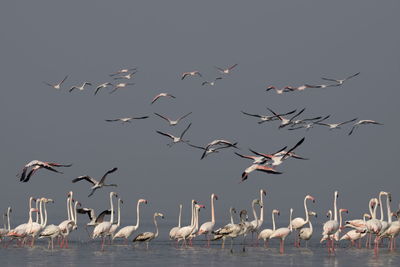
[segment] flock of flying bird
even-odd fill
[[[21,246],[30,241],[30,246],[34,245],[35,238],[49,238],[49,248],[54,249],[54,239],[58,239],[61,247],[68,247],[68,235],[77,228],[77,213],[87,214],[90,220],[85,227],[94,227],[93,232],[89,235],[93,238],[102,237],[101,247],[103,251],[107,236],[112,240],[120,238],[126,241],[138,230],[140,219],[140,206],[148,201],[144,199],[139,199],[136,206],[137,218],[136,224],[120,228],[121,222],[121,206],[123,202],[114,191],[110,193],[110,208],[102,212],[97,216],[93,209],[78,207],[82,205],[72,197],[74,192],[70,191],[67,196],[67,219],[57,225],[47,225],[47,215],[46,204],[55,202],[51,199],[30,197],[29,201],[28,222],[11,229],[10,218],[10,206],[2,218],[7,220],[0,232],[0,239],[9,238],[11,242],[16,239]],[[260,198],[252,200],[253,221],[248,221],[247,210],[242,210],[239,215],[240,223],[235,223],[233,218],[234,208],[230,209],[231,222],[217,230],[216,226],[214,202],[218,197],[211,193],[211,220],[199,226],[199,211],[206,207],[193,199],[191,203],[191,223],[185,227],[181,225],[182,204],[179,208],[178,226],[172,228],[169,234],[170,239],[183,242],[182,246],[186,246],[197,236],[206,235],[208,247],[211,241],[222,239],[222,247],[227,237],[231,238],[231,252],[234,239],[243,235],[243,250],[245,250],[246,236],[251,233],[264,241],[267,247],[269,239],[281,239],[280,252],[284,253],[284,240],[293,231],[297,231],[294,244],[300,247],[300,239],[308,241],[313,233],[311,218],[317,214],[307,209],[307,200],[315,201],[314,196],[308,195],[304,198],[305,218],[299,217],[292,219],[293,209],[290,209],[289,226],[275,229],[275,216],[281,213],[276,209],[272,209],[272,229],[262,229],[264,218],[264,197],[267,191],[260,189]],[[394,249],[394,241],[400,230],[400,221],[392,221],[392,215],[400,218],[400,212],[392,213],[390,209],[391,193],[381,192],[378,197],[370,201],[370,213],[365,215],[363,219],[348,221],[342,226],[342,213],[345,209],[337,209],[336,201],[338,194],[335,190],[333,211],[334,217],[324,224],[322,241],[326,239],[329,252],[333,253],[335,249],[335,240],[350,240],[352,244],[366,234],[375,235],[375,250],[377,250],[382,239],[386,237],[390,238],[390,249]],[[291,147],[286,146],[272,153],[262,153],[250,148],[251,155],[245,155],[239,152],[238,142],[221,139],[216,139],[203,146],[194,144],[184,138],[193,123],[189,123],[179,135],[157,130],[157,134],[167,137],[170,141],[169,146],[179,143],[184,143],[190,147],[202,150],[201,159],[212,153],[231,148],[238,157],[251,160],[251,165],[243,170],[241,182],[245,181],[253,170],[273,174],[282,174],[276,168],[289,158],[308,160],[294,152],[306,139],[301,139]],[[271,115],[260,115],[242,111],[243,115],[259,118],[258,124],[274,121],[280,121],[279,128],[287,128],[288,130],[309,129],[315,125],[324,126],[330,129],[340,129],[343,125],[353,123],[348,135],[352,134],[359,126],[369,124],[381,125],[381,123],[371,120],[359,120],[355,118],[339,123],[325,123],[330,115],[299,119],[306,108],[279,113],[267,108]],[[137,68],[125,68],[109,75],[114,81],[123,80],[123,82],[105,82],[94,87],[94,96],[102,89],[111,87],[110,95],[123,87],[134,85],[131,81],[137,72]],[[21,182],[28,182],[38,170],[43,169],[62,174],[58,168],[72,167],[72,164],[63,164],[33,160],[24,166],[22,171],[18,176]],[[321,78],[332,83],[315,85],[307,84],[296,87],[289,86],[279,89],[273,86],[268,86],[266,91],[274,90],[278,94],[304,90],[311,88],[341,87],[346,81],[359,75],[359,72],[344,79]],[[117,187],[117,184],[105,184],[107,176],[117,171],[117,168],[111,168],[98,180],[86,175],[80,176],[72,180],[73,184],[84,180],[91,184],[89,198],[100,188],[107,186]],[[158,237],[157,217],[164,218],[163,213],[155,212],[153,219],[156,232],[145,232],[137,235],[132,242],[146,242],[147,248],[150,241]],[[235,64],[227,68],[216,68],[221,76],[211,81],[203,81],[201,85],[215,86],[217,81],[224,79],[239,65]],[[193,113],[189,112],[176,119],[172,119],[162,114],[154,112],[156,116],[168,122],[169,126],[176,126]],[[107,122],[115,122],[130,123],[134,120],[146,119],[151,116],[145,116],[106,119]],[[162,98],[174,99],[177,97],[167,92],[161,92],[150,101],[151,106]],[[199,71],[182,72],[181,80],[203,77]],[[83,82],[81,86],[70,86],[69,93],[75,90],[82,91],[94,84],[90,82]],[[387,196],[387,221],[383,221],[382,196]],[[61,89],[68,76],[56,84],[45,82],[45,84],[57,90]],[[117,223],[114,219],[114,196],[118,202]],[[345,226],[355,228],[346,233],[339,239],[339,235]],[[381,220],[376,219],[376,209],[379,204],[381,208]],[[106,215],[110,215],[110,220],[105,220]],[[260,213],[255,212],[258,204]],[[340,224],[337,217],[339,211]],[[32,218],[36,213],[36,221]],[[35,208],[32,202],[36,202]]]

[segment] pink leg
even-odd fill
[[[282,238],[280,241],[280,253],[283,254],[284,252],[284,241]]]

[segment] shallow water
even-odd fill
[[[308,248],[293,248],[293,234],[287,239],[284,255],[279,254],[279,240],[270,240],[270,248],[246,246],[246,251],[242,252],[241,239],[235,240],[234,250],[232,254],[229,249],[229,239],[225,249],[221,249],[220,241],[213,243],[210,248],[203,247],[205,243],[203,237],[195,241],[193,247],[183,248],[177,248],[168,240],[163,235],[158,239],[151,242],[147,251],[145,244],[132,245],[132,242],[125,246],[122,241],[117,241],[112,245],[106,245],[104,251],[100,251],[100,240],[90,240],[84,230],[80,230],[72,234],[68,249],[62,249],[56,248],[52,251],[47,249],[47,241],[41,240],[37,241],[34,248],[27,247],[19,248],[14,244],[5,249],[2,245],[0,251],[0,266],[53,266],[57,264],[64,266],[88,266],[109,265],[130,266],[134,265],[147,266],[184,266],[188,265],[197,266],[242,266],[246,265],[261,266],[306,266],[400,266],[400,251],[388,252],[385,244],[381,249],[379,255],[375,256],[372,249],[365,249],[347,248],[348,243],[341,243],[337,249],[335,255],[328,255],[326,247],[318,243],[319,235],[315,236],[308,245]],[[159,230],[163,233],[168,233],[169,227],[163,227]],[[251,241],[250,237],[247,242]]]

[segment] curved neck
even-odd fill
[[[193,223],[191,225],[192,232],[194,231],[196,227],[196,223],[195,222],[198,218],[198,212],[199,210],[195,207],[194,206],[193,213]]]
[[[114,211],[112,198],[113,196],[114,195],[110,194],[110,202],[111,210],[110,223],[113,224],[114,218]]]
[[[31,224],[33,222],[32,217],[32,210],[30,210],[29,213],[29,218],[28,223]]]
[[[369,212],[371,216],[372,219],[373,213],[373,209],[371,205],[372,200],[370,200],[369,205]]]
[[[334,221],[338,222],[337,221],[337,197],[335,193],[334,198]]]
[[[380,192],[379,197],[380,211],[381,214],[379,215],[381,215],[380,219],[381,223],[384,219],[383,208],[382,199],[382,195]]]
[[[211,219],[212,223],[215,223],[215,219],[214,204],[214,195],[211,195]]]
[[[45,227],[47,224],[47,215],[46,202],[43,202],[44,216],[44,222],[41,223],[42,227]]]
[[[310,219],[309,222],[309,226],[311,233],[313,231],[313,227]]]
[[[233,217],[233,213],[231,208],[230,211],[230,218],[231,224],[234,224]]]
[[[138,201],[137,204],[137,208],[136,212],[137,214],[137,218],[135,228],[137,229],[139,227],[140,217],[140,201]]]
[[[118,213],[117,226],[120,226],[120,207],[121,199],[118,199]]]
[[[154,216],[154,222],[156,230],[155,234],[155,238],[158,237],[159,232],[158,231],[158,227],[157,223],[156,216]]]
[[[304,200],[304,207],[305,211],[306,219],[305,223],[309,222],[309,217],[307,205],[307,196]]]
[[[388,220],[389,226],[392,222],[391,209],[389,199],[389,195],[387,195],[387,203],[386,201],[387,207]]]
[[[339,215],[339,231],[342,231],[340,230],[342,226],[342,213],[340,210]]]
[[[377,206],[376,204],[373,210],[372,217],[372,219],[376,219],[376,216]]]
[[[276,213],[272,212],[272,219],[273,231],[277,230],[276,229],[275,220],[275,214]]]
[[[179,211],[178,222],[178,227],[181,228],[181,219],[182,209],[182,205],[178,206],[180,207]]]
[[[74,218],[73,205],[72,197],[71,195],[69,202],[70,218],[71,221],[73,221],[76,219]]]
[[[71,220],[70,209],[70,198],[68,195],[67,200],[67,208],[68,220]]]
[[[8,231],[12,230],[11,229],[10,224],[10,209],[8,209],[7,212],[7,217],[8,227]]]
[[[29,202],[29,211],[32,207],[32,203],[33,199],[34,198],[30,197]]]
[[[261,207],[260,214],[260,220],[263,221],[264,217],[264,209],[263,194],[263,190],[260,190],[260,203]]]
[[[259,220],[258,219],[255,209],[255,204],[253,201],[252,205],[253,215],[255,219],[255,220]]]
[[[195,219],[194,219],[195,221],[194,228],[196,232],[198,228],[199,216],[199,209],[195,209]]]

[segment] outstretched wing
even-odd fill
[[[154,113],[154,114],[167,121],[170,122],[170,119],[158,113]]]
[[[95,222],[98,223],[102,223],[104,221],[104,217],[107,215],[110,215],[111,214],[111,210],[106,210],[102,211],[96,219]]]
[[[160,134],[168,137],[172,139],[175,139],[173,138],[175,137],[170,134],[159,131],[155,131]]]
[[[186,114],[177,119],[177,121],[179,121],[185,118],[191,114],[193,113],[191,112],[190,112]]]
[[[292,152],[294,150],[304,142],[305,138],[304,136],[298,143],[286,152],[287,153],[282,156],[282,160],[289,156],[290,152]]]
[[[338,124],[338,126],[339,126],[352,122],[356,121],[358,118],[354,118],[354,119],[343,122]]]
[[[180,137],[182,139],[185,134],[188,130],[192,124],[191,122],[182,133]]]
[[[103,176],[100,181],[100,185],[102,183],[104,183],[104,181],[107,175],[112,173],[118,170],[119,169],[115,167],[112,169],[107,171]]]
[[[359,72],[357,73],[356,73],[344,79],[346,80],[350,79],[359,75],[361,73]]]
[[[263,116],[256,114],[252,114],[242,111],[240,112],[243,113],[245,115],[251,116],[254,117],[260,118]]]
[[[80,176],[72,180],[72,183],[74,183],[78,182],[82,180],[85,180],[94,185],[97,184],[97,181],[89,176],[85,175],[87,176]]]

